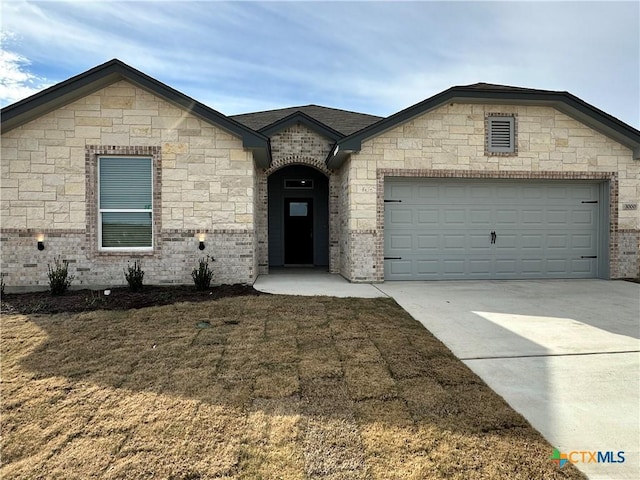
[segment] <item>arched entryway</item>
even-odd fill
[[[303,266],[329,267],[329,179],[321,172],[311,167],[303,165],[290,165],[274,172],[268,178],[268,267]]]

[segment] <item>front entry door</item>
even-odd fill
[[[298,199],[286,198],[284,204],[285,209],[284,222],[284,232],[285,238],[284,247],[284,251],[285,264],[302,264],[313,265],[313,203],[312,199]]]

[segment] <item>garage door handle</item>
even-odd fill
[[[400,260],[403,258],[401,257],[384,257],[384,260]]]
[[[495,231],[492,231],[491,234],[491,244],[495,244],[497,236]]]
[[[597,256],[581,256],[581,259],[586,259],[597,258]]]

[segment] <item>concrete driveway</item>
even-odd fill
[[[493,389],[518,411],[558,449],[579,462],[575,465],[592,479],[639,479],[640,472],[640,285],[621,281],[587,280],[535,281],[387,282],[376,287],[391,297],[442,341]],[[572,452],[594,452],[601,451],[604,459],[621,460],[617,452],[623,452],[624,462],[596,462],[597,456]]]

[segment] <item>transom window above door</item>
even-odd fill
[[[284,185],[285,189],[314,189],[314,184],[313,180],[309,179],[284,179]]]

